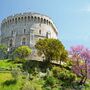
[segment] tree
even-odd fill
[[[18,58],[22,59],[30,55],[31,53],[31,49],[27,46],[20,46],[16,48],[14,52],[14,53]]]
[[[45,38],[47,39],[41,39],[37,42],[35,46],[37,50],[39,55],[44,55],[45,56],[45,60],[49,62],[53,60],[61,60],[61,54],[63,57],[64,54],[62,53],[66,50],[65,49],[62,43],[57,39],[49,39]]]
[[[3,45],[0,45],[0,58],[2,59],[6,58],[7,54],[7,47]]]
[[[78,75],[76,76],[80,76],[81,77],[80,84],[85,84],[85,83],[88,77],[89,79],[90,77],[89,78],[90,72],[90,50],[86,48],[83,46],[74,46],[76,47],[71,47],[70,54],[71,57],[73,62],[72,70]]]

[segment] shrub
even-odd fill
[[[71,82],[75,81],[76,75],[70,71],[65,69],[62,69],[62,70],[59,74],[58,78],[63,81],[70,82]]]
[[[58,67],[54,66],[52,69],[53,75],[54,77],[58,77],[61,71],[62,71],[60,67]]]
[[[31,49],[27,46],[21,46],[17,47],[13,53],[14,53],[14,55],[21,59],[25,58],[31,54]]]
[[[20,74],[20,69],[18,68],[13,68],[11,72],[12,76],[14,79],[18,79],[18,77]]]
[[[5,85],[7,86],[16,84],[18,82],[16,80],[10,79],[12,80],[7,80],[2,84]]]
[[[51,87],[55,85],[56,83],[56,81],[54,77],[52,76],[48,76],[50,77],[47,77],[45,82],[45,86],[51,86]]]
[[[28,80],[22,87],[21,90],[42,90],[40,85],[37,84],[32,82],[31,84]]]

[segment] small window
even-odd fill
[[[41,18],[41,22],[43,22],[43,18]]]
[[[40,19],[38,16],[38,21],[39,23]]]
[[[20,17],[18,17],[18,21],[20,21]]]
[[[12,20],[14,23],[14,18]]]
[[[39,30],[39,34],[41,34],[41,30]]]
[[[11,31],[11,35],[13,35],[13,31]]]
[[[47,23],[48,25],[48,21],[47,19]]]
[[[8,19],[8,23],[9,25],[9,21]]]
[[[26,33],[26,29],[24,29],[24,35]]]
[[[37,17],[35,15],[34,20],[35,22],[37,18]]]
[[[28,20],[30,20],[30,16],[28,16]]]
[[[25,22],[27,18],[25,15]]]
[[[11,24],[11,20],[10,18],[10,22]]]
[[[15,22],[17,25],[17,18],[15,18]]]
[[[46,32],[46,38],[48,38],[48,32]]]
[[[31,20],[33,20],[33,16],[31,16]]]
[[[44,19],[44,23],[46,23],[46,19]]]
[[[21,17],[21,20],[23,20],[23,17]]]
[[[9,46],[12,47],[13,43],[12,45],[13,41],[11,38]]]
[[[50,32],[46,32],[46,38],[51,38],[51,33]]]
[[[26,45],[26,38],[23,38],[22,41],[22,45]]]

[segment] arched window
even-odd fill
[[[46,23],[46,19],[44,19],[44,23]]]
[[[36,15],[34,18],[34,21],[38,20],[37,19]]]
[[[38,22],[40,22],[40,17],[38,17]]]
[[[30,20],[30,16],[28,16],[28,20]]]
[[[23,38],[22,41],[22,45],[26,45],[26,38]]]
[[[11,38],[10,41],[9,45],[11,48],[13,44],[13,40]]]
[[[9,25],[9,21],[8,19],[8,23]]]
[[[25,15],[25,22],[27,18]]]
[[[33,21],[33,16],[31,16],[31,20]]]
[[[48,25],[48,21],[47,19],[47,23]]]
[[[14,32],[12,30],[11,32],[11,36],[13,36]]]
[[[51,33],[50,32],[46,32],[46,38],[51,38]]]
[[[18,21],[20,21],[20,17],[18,17]]]
[[[14,18],[13,17],[12,22],[14,22]]]
[[[17,25],[17,18],[15,18],[15,22]]]
[[[41,22],[43,22],[43,18],[41,18]]]
[[[26,29],[24,29],[24,35],[26,33]]]
[[[39,30],[39,34],[41,34],[41,30]]]
[[[49,20],[49,26],[51,24]]]
[[[11,24],[11,20],[10,18],[10,22]]]
[[[21,17],[21,21],[23,21],[23,17]]]

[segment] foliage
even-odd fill
[[[53,76],[58,78],[59,74],[60,73],[62,69],[59,67],[54,66],[52,69],[53,75]]]
[[[7,53],[7,47],[3,45],[0,45],[0,59],[5,59],[7,56],[8,51]]]
[[[19,68],[12,68],[11,73],[12,77],[16,80],[17,80],[19,75],[20,75],[20,71],[21,72]]]
[[[83,88],[84,90],[85,86],[87,88],[89,88],[85,90],[89,90],[90,86],[90,84],[89,86],[90,81],[88,81],[87,85],[83,86],[85,85],[80,86],[76,81],[76,76],[71,70],[66,68],[69,64],[66,65],[66,67],[62,65],[63,66],[57,65],[59,66],[55,65],[53,65],[55,66],[51,68],[53,69],[47,69],[47,72],[42,72],[42,70],[40,70],[44,68],[41,68],[40,69],[40,64],[41,66],[44,62],[37,61],[33,61],[33,59],[31,63],[31,59],[29,63],[29,61],[27,61],[28,65],[28,66],[31,65],[30,67],[27,68],[27,72],[23,69],[19,67],[21,67],[23,63],[18,63],[18,65],[17,65],[14,63],[11,64],[14,66],[16,66],[12,68],[11,71],[5,71],[0,73],[0,90],[74,90],[72,89],[79,90],[77,89],[81,90]],[[11,59],[10,61],[8,60],[0,60],[2,61],[7,64],[7,63],[11,63]],[[33,71],[30,71],[28,74],[28,70],[31,70]],[[4,67],[7,68],[7,66]],[[25,64],[26,65],[27,67],[27,64]],[[20,70],[21,69],[23,70]]]
[[[49,63],[51,60],[61,60],[65,59],[66,56],[67,58],[67,54],[63,45],[58,39],[40,39],[36,44],[35,46],[38,51],[39,55],[44,55],[45,57],[45,61],[46,59]]]
[[[45,85],[45,86],[49,86],[53,87],[56,83],[56,81],[54,77],[53,76],[49,76],[46,78]]]
[[[12,85],[17,83],[16,79],[12,79],[11,80],[7,80],[2,84],[4,85],[8,85],[6,86]]]
[[[10,71],[12,68],[17,66],[17,64],[14,64],[12,60],[4,59],[5,60],[0,60],[0,71],[5,70],[6,70]]]
[[[88,77],[89,79],[90,71],[90,50],[86,48],[83,46],[74,46],[76,47],[71,47],[70,54],[71,57],[73,62],[72,70],[80,77],[81,77],[80,84],[85,84],[85,83],[87,79]]]
[[[74,73],[70,71],[65,69],[66,68],[54,67],[53,66],[52,70],[54,77],[58,78],[59,80],[64,81],[69,83],[75,81],[75,79],[76,77]]]
[[[15,56],[16,56],[21,59],[22,59],[30,55],[31,51],[31,49],[27,46],[20,46],[16,48],[14,52]]]

